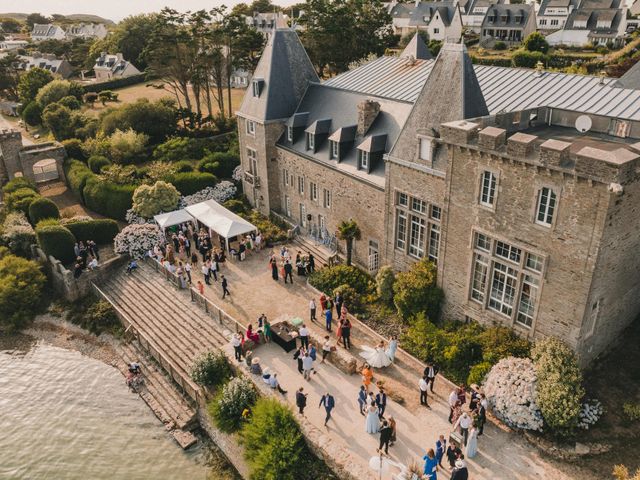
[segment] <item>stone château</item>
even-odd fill
[[[355,244],[354,260],[373,273],[387,263],[399,271],[425,256],[438,266],[438,283],[445,291],[445,318],[507,325],[531,339],[552,335],[562,338],[576,350],[585,365],[608,348],[624,328],[640,314],[640,259],[640,212],[640,91],[634,76],[623,83],[608,78],[532,70],[472,65],[464,45],[446,43],[434,61],[418,36],[399,57],[384,56],[321,83],[294,30],[276,29],[270,38],[238,114],[238,122],[245,191],[251,203],[264,213],[276,212],[298,225],[302,234],[331,235],[342,220],[354,218],[362,229],[362,239]]]

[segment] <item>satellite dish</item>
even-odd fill
[[[575,127],[579,132],[584,133],[590,130],[592,126],[592,121],[590,117],[586,115],[581,115],[576,119],[575,123]]]

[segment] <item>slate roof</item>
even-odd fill
[[[615,84],[617,79],[552,72],[545,72],[541,75],[530,69],[474,65],[474,69],[490,113],[514,111],[546,106],[615,117],[622,119],[640,120],[640,90],[616,88]],[[419,60],[411,64],[404,58],[385,56],[328,80],[324,85],[374,96],[412,103],[416,100],[433,66],[434,60]]]
[[[533,6],[522,4],[495,4],[489,8],[482,23],[482,28],[509,28],[513,29],[522,28],[526,26],[529,16],[533,14]]]
[[[540,16],[552,16],[556,15],[561,16],[568,15],[568,9],[572,6],[576,8],[580,0],[542,0],[537,15]],[[567,8],[567,13],[562,14],[556,13],[547,13],[546,10],[548,8]]]
[[[615,81],[613,85],[620,88],[635,89],[640,89],[640,62],[638,62],[632,67],[621,77]]]
[[[415,6],[415,3],[398,3],[391,9],[390,14],[393,18],[410,18],[412,12]]]
[[[445,26],[449,26],[455,14],[456,5],[452,2],[437,1],[439,2],[419,2],[412,11],[409,22],[409,26],[416,26],[414,27],[426,26],[430,23],[434,15],[438,12],[443,21]]]
[[[288,118],[296,111],[296,107],[302,97],[309,82],[319,82],[318,77],[295,31],[288,29],[275,29],[269,39],[254,73],[254,78],[262,78],[265,82],[259,97],[252,97],[252,88],[248,89],[239,110],[239,115],[260,121],[267,121]]]
[[[400,131],[412,107],[410,103],[388,99],[374,98],[370,95],[333,88],[324,84],[312,83],[308,88],[297,109],[298,112],[309,112],[307,125],[312,126],[317,120],[331,119],[331,134],[328,139],[316,144],[317,152],[306,150],[306,140],[304,135],[298,135],[292,145],[283,134],[277,145],[296,151],[299,155],[309,157],[355,176],[371,182],[381,188],[384,187],[384,166],[382,162],[374,167],[370,174],[357,170],[357,146],[373,137],[370,141],[375,149],[379,148],[383,138],[378,135],[386,135],[384,144],[389,147]],[[364,136],[356,135],[355,127],[358,122],[358,104],[368,98],[380,103],[380,111],[373,123]],[[345,153],[340,163],[329,158],[330,139],[334,140],[338,138],[344,142],[355,142]]]
[[[43,37],[53,37],[59,29],[64,35],[64,31],[59,27],[55,25],[51,24],[34,24],[33,29],[30,36]]]
[[[620,0],[583,0],[579,8],[573,10],[567,19],[564,30],[585,30],[596,31],[600,34],[604,34],[608,33],[612,34],[617,33],[620,23],[624,18],[625,12],[620,7]],[[606,28],[599,28],[597,24],[599,20],[608,22],[610,26]],[[587,21],[586,26],[575,25],[575,21]]]
[[[416,33],[411,40],[407,45],[399,57],[408,57],[416,59],[432,59],[433,57],[429,49],[425,43],[420,35]]]

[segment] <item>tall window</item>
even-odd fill
[[[257,174],[257,157],[256,150],[255,150],[251,148],[247,148],[246,150],[249,163],[249,173],[254,176],[258,175]]]
[[[318,185],[314,182],[310,182],[310,199],[317,202],[318,198]]]
[[[494,205],[496,184],[496,177],[492,172],[486,171],[481,175],[481,185],[480,204],[486,206],[493,207]]]
[[[293,142],[294,136],[294,130],[292,126],[288,126],[287,129],[287,138],[289,142]]]
[[[289,171],[286,169],[284,169],[283,172],[283,182],[285,187],[289,186],[290,181],[289,178],[290,178]]]
[[[250,135],[254,136],[256,131],[256,124],[254,121],[250,120],[246,120],[246,132],[249,136]]]
[[[311,133],[307,133],[307,150],[315,150],[315,135]]]
[[[369,155],[370,155],[368,151],[360,150],[358,150],[358,155],[360,159],[360,167],[364,169],[368,169],[369,167]]]
[[[378,271],[379,267],[379,258],[378,243],[374,241],[370,240],[369,242],[368,255],[368,265],[370,273],[374,273]]]
[[[396,227],[396,248],[403,250],[407,249],[406,248],[406,242],[408,219],[407,215],[403,210],[398,210],[397,214]]]
[[[260,93],[261,87],[260,83],[258,80],[254,80],[252,83],[252,93],[254,97],[259,97],[261,92]]]
[[[539,190],[536,219],[536,223],[547,226],[552,224],[554,212],[556,205],[556,194],[550,187],[544,187]]]
[[[508,317],[521,326],[531,327],[534,321],[544,263],[544,258],[539,255],[529,252],[508,243],[494,239],[482,233],[476,232],[474,238],[470,290],[470,298],[480,303],[487,308]]]
[[[324,208],[330,209],[331,207],[331,193],[328,189],[324,189],[323,192],[323,204]]]
[[[331,150],[331,154],[330,158],[333,159],[338,159],[339,157],[339,143],[334,141],[332,141],[330,142]]]
[[[591,309],[588,314],[587,322],[585,326],[585,337],[589,337],[594,333],[601,306],[601,300],[599,299],[591,305]]]
[[[440,226],[436,224],[430,224],[428,259],[437,264],[440,241]]]
[[[305,180],[303,176],[298,176],[298,192],[300,195],[304,195],[305,191]]]
[[[426,222],[425,222],[424,218],[417,216],[412,216],[410,224],[409,253],[408,254],[417,258],[422,258],[424,255],[424,242]]]
[[[402,192],[397,192],[395,197],[396,205],[395,238],[395,248],[418,259],[426,255],[432,262],[437,262],[440,244],[441,234],[440,222],[442,213],[440,207],[429,204],[423,200],[408,195]]]

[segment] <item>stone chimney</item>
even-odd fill
[[[358,112],[357,135],[364,136],[375,120],[380,110],[380,103],[367,99],[358,104]]]

